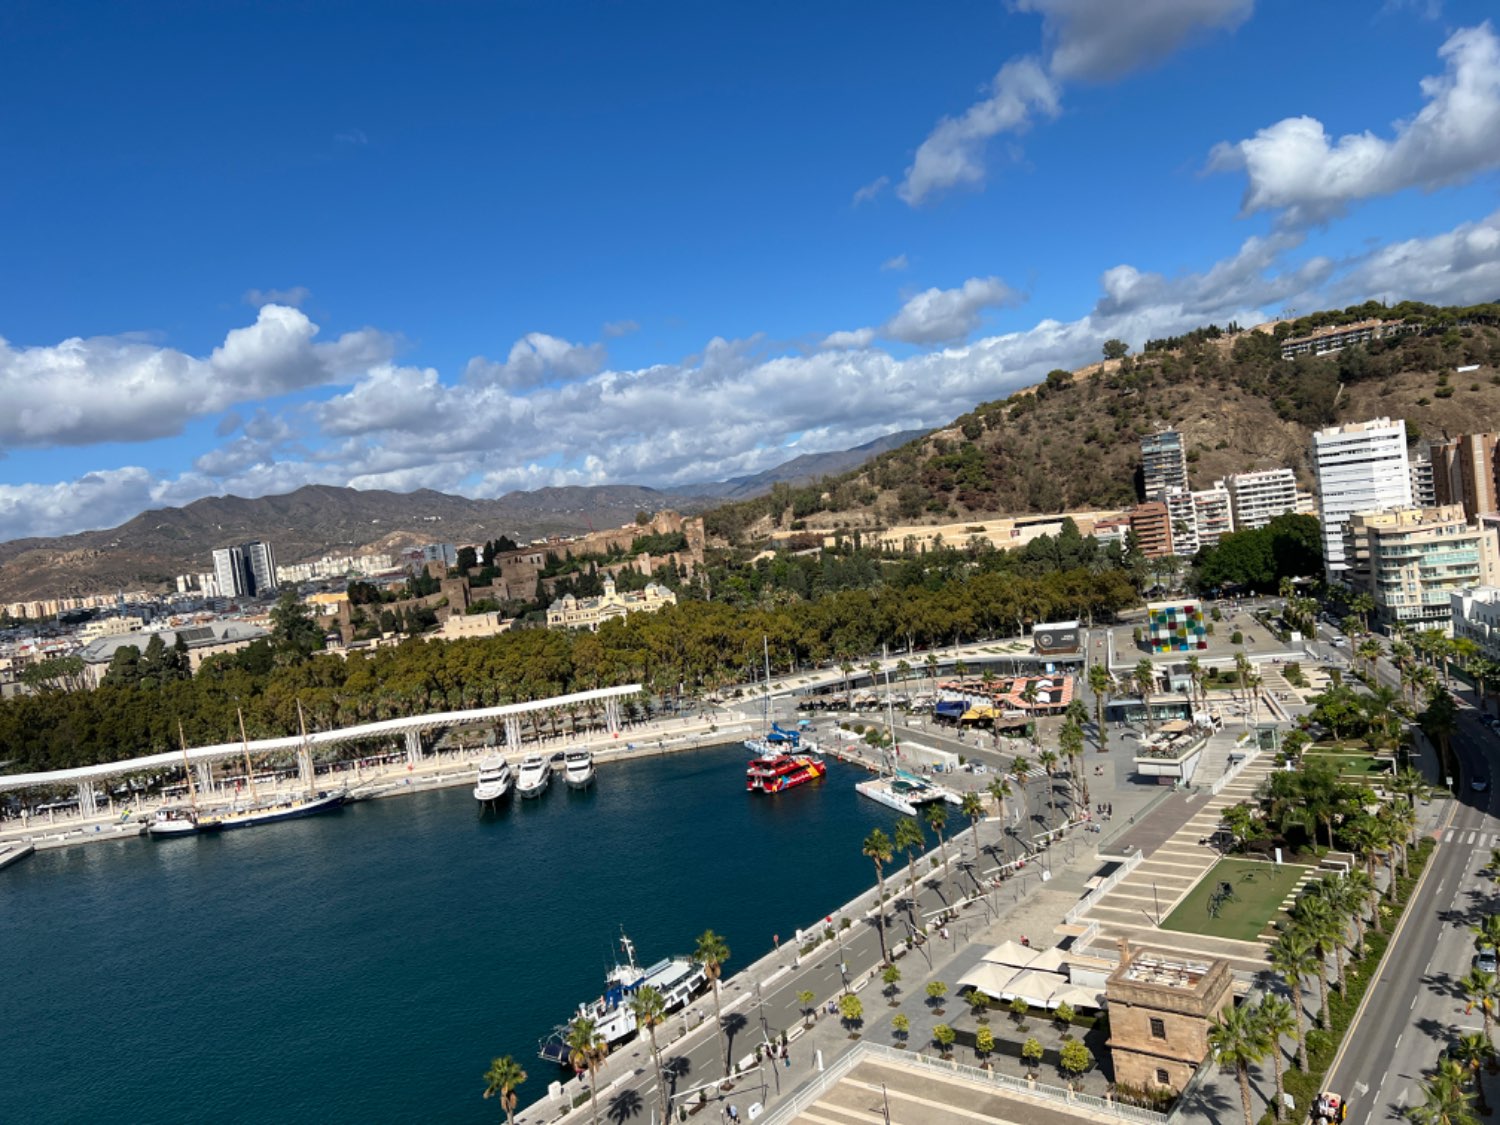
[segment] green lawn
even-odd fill
[[[1391,764],[1389,759],[1379,760],[1367,752],[1338,752],[1310,751],[1303,754],[1305,760],[1316,761],[1335,767],[1341,776],[1367,777],[1371,775],[1390,773]]]
[[[1160,925],[1163,929],[1250,941],[1256,940],[1267,924],[1279,912],[1281,903],[1307,869],[1301,866],[1285,863],[1279,866],[1263,862],[1226,858],[1219,861]],[[1222,904],[1217,917],[1210,916],[1208,906],[1217,886],[1222,882],[1232,883],[1235,897]]]

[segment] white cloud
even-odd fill
[[[608,354],[602,344],[581,345],[543,333],[533,331],[513,345],[506,361],[502,363],[480,357],[470,360],[465,372],[465,379],[471,382],[497,385],[512,390],[523,390],[540,384],[550,378],[569,380],[593,374],[602,368]]]
[[[888,176],[882,175],[856,190],[852,198],[853,205],[857,206],[875,200],[888,185],[890,181]]]
[[[602,327],[602,332],[605,337],[616,338],[632,334],[640,330],[640,324],[631,318],[618,321],[606,322]]]
[[[274,304],[297,307],[311,298],[311,291],[301,285],[287,289],[251,289],[246,291],[242,298],[245,303],[257,307],[268,304]]]
[[[1253,322],[1267,309],[1328,307],[1380,296],[1469,304],[1500,292],[1500,218],[1500,212],[1437,236],[1394,243],[1342,262],[1300,257],[1306,244],[1300,230],[1247,239],[1236,253],[1199,272],[1170,276],[1122,263],[1102,272],[1093,308],[1072,321],[1043,320],[1027,329],[900,358],[877,346],[875,329],[862,330],[812,354],[766,354],[766,341],[714,339],[687,361],[538,382],[522,390],[465,378],[446,383],[431,369],[377,365],[328,402],[282,414],[257,412],[242,433],[177,477],[162,479],[139,467],[110,469],[60,483],[0,486],[0,523],[9,535],[49,534],[117,524],[149,506],[185,503],[207,494],[266,495],[318,483],[406,489],[425,486],[476,495],[551,485],[627,482],[672,485],[752,473],[800,452],[849,447],[893,429],[939,426],[974,406],[1040,380],[1052,367],[1071,368],[1096,360],[1103,340],[1118,336],[1134,345],[1209,323]],[[914,296],[895,316],[917,335],[957,331],[986,303],[1010,292],[996,279],[978,278],[958,287]],[[316,425],[318,434],[299,438],[299,424]]]
[[[1258,131],[1254,137],[1216,147],[1209,162],[1212,170],[1245,170],[1247,181],[1243,212],[1280,211],[1288,223],[1316,222],[1338,215],[1356,201],[1412,188],[1431,190],[1466,180],[1500,163],[1500,42],[1488,22],[1455,32],[1438,51],[1445,64],[1445,73],[1424,79],[1420,85],[1426,103],[1414,118],[1396,122],[1390,140],[1367,131],[1330,140],[1321,122],[1309,116],[1287,118]]]
[[[329,343],[314,343],[318,328],[302,312],[285,306],[264,305],[253,325],[229,331],[223,344],[206,359],[124,337],[73,338],[51,347],[14,347],[0,338],[0,399],[8,407],[0,413],[0,449],[152,440],[179,433],[188,420],[244,402],[349,378],[388,356],[394,348],[392,338],[370,329],[349,333]]]
[[[1166,58],[1202,29],[1236,29],[1251,13],[1254,0],[1012,0],[1017,10],[1041,14],[1048,55],[1045,64],[1034,56],[1015,57],[1003,65],[990,86],[988,94],[957,118],[944,117],[921,144],[896,193],[913,207],[937,193],[957,187],[976,187],[984,182],[986,142],[999,134],[1024,132],[1036,119],[1057,117],[1065,81],[1110,81]],[[868,189],[883,185],[883,178],[856,193],[855,202],[862,202]]]
[[[999,133],[1024,131],[1035,115],[1054,116],[1059,112],[1059,90],[1036,59],[1028,57],[1006,62],[994,79],[988,96],[970,107],[961,117],[943,119],[919,147],[897,193],[907,204],[918,205],[932,193],[962,185],[976,185],[983,181],[985,173],[983,158],[985,142]]]
[[[862,328],[857,330],[837,331],[825,337],[820,346],[824,348],[837,349],[857,349],[869,346],[875,338],[875,330],[870,328]]]
[[[880,267],[882,271],[905,271],[909,265],[908,258],[904,252],[884,261]]]
[[[1044,32],[1049,48],[1049,72],[1059,80],[1112,81],[1160,61],[1179,50],[1190,37],[1203,30],[1236,30],[1252,13],[1255,0],[1042,0],[1013,0],[1018,10],[1038,13],[1044,17]]]
[[[883,336],[909,343],[947,343],[965,338],[979,326],[983,312],[991,308],[1020,303],[1021,295],[994,276],[985,278],[971,278],[958,288],[945,290],[931,288],[910,298],[882,330]]]

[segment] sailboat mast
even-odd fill
[[[258,794],[253,777],[253,771],[248,750],[248,740],[243,719],[242,709],[237,706],[237,715],[242,738],[242,745],[247,779],[253,802],[259,804]]]
[[[301,742],[301,753],[304,759],[307,772],[307,783],[308,795],[310,799],[314,796],[314,770],[311,752],[308,741],[303,710],[299,697],[297,704]]]
[[[191,766],[186,745],[182,722],[179,718],[179,738],[184,760],[184,766],[191,806],[196,814],[197,811],[196,788],[193,779]]]
[[[765,665],[765,694],[763,700],[763,726],[765,733],[769,733],[770,722],[769,717],[770,681],[768,637],[763,634],[763,646]]]

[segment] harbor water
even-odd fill
[[[44,852],[0,874],[0,956],[4,956],[4,1018],[0,1020],[0,1118],[35,1123],[117,1120],[253,1122],[496,1121],[499,1108],[480,1096],[489,1059],[509,1052],[529,1071],[521,1102],[536,1101],[559,1072],[536,1057],[537,1041],[583,1000],[597,996],[623,926],[644,962],[691,951],[696,934],[713,927],[731,946],[730,975],[874,882],[860,842],[874,826],[890,832],[898,815],[855,794],[864,771],[832,762],[826,780],[772,798],[744,792],[745,750],[734,745],[605,765],[591,791],[568,791],[557,776],[545,796],[482,813],[467,788],[431,791],[357,805],[330,815],[218,835],[161,841],[131,840]]]

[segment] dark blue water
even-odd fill
[[[557,1071],[534,1056],[538,1040],[583,1000],[597,996],[622,925],[645,962],[691,950],[696,934],[713,927],[729,941],[731,974],[874,882],[860,843],[872,827],[891,829],[896,815],[854,793],[862,772],[832,762],[827,780],[771,799],[743,792],[744,751],[736,746],[603,766],[594,790],[578,795],[556,781],[544,797],[483,816],[465,787],[359,804],[329,816],[200,838],[87,845],[40,854],[0,874],[0,1120],[61,1123],[104,1119],[159,1122],[313,1120],[330,1123],[407,1120],[494,1122],[495,1104],[481,1099],[482,1076],[492,1056],[513,1053],[530,1073],[522,1103],[541,1097]]]

